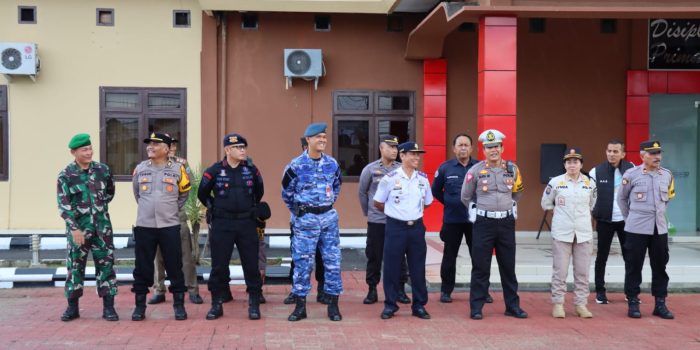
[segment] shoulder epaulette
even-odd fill
[[[427,176],[424,172],[420,171],[417,172],[419,176],[423,176],[421,177],[427,178]]]

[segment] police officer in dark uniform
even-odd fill
[[[640,143],[640,153],[643,163],[628,170],[623,174],[622,183],[618,195],[618,204],[625,220],[625,229],[626,237],[624,246],[627,256],[624,288],[628,303],[628,317],[641,318],[639,294],[645,257],[648,252],[652,274],[651,291],[656,300],[653,315],[666,319],[673,319],[675,315],[666,307],[666,300],[669,277],[666,271],[666,266],[669,260],[668,235],[666,212],[669,201],[675,197],[674,179],[670,170],[661,167],[662,149],[659,141],[651,140]]]
[[[461,192],[461,200],[470,213],[470,220],[474,220],[472,250],[472,269],[470,289],[470,317],[475,320],[480,320],[484,317],[482,309],[488,295],[488,291],[493,249],[495,248],[506,306],[505,315],[520,318],[527,318],[528,314],[519,307],[518,284],[515,272],[516,243],[515,238],[515,221],[517,214],[515,203],[522,196],[523,186],[522,179],[518,167],[510,161],[506,162],[502,159],[504,134],[493,128],[480,133],[479,139],[482,143],[485,160],[474,165],[467,173]]]
[[[209,321],[223,316],[222,302],[230,283],[229,264],[235,243],[238,248],[249,298],[248,317],[252,320],[260,319],[261,315],[259,307],[262,290],[262,282],[258,267],[258,259],[259,241],[256,229],[256,208],[264,193],[263,180],[257,168],[247,162],[247,140],[239,134],[229,134],[222,140],[226,157],[208,168],[203,174],[198,193],[199,200],[209,208],[212,217],[209,236],[211,249],[212,267],[208,287],[212,295],[212,306],[206,317]]]
[[[432,186],[432,194],[438,201],[444,205],[442,228],[439,235],[444,244],[444,248],[440,271],[441,279],[441,288],[440,303],[452,303],[451,294],[455,288],[456,262],[463,236],[465,238],[470,254],[472,249],[472,224],[469,220],[466,208],[460,198],[462,184],[468,170],[478,162],[470,156],[472,149],[472,138],[468,135],[464,133],[457,135],[453,141],[453,151],[456,157],[442,163],[436,172]],[[485,301],[492,304],[493,299],[489,295]]]
[[[375,207],[384,212],[386,216],[384,255],[384,276],[383,281],[385,297],[384,308],[380,316],[383,320],[392,318],[399,308],[396,302],[399,295],[399,282],[402,261],[406,255],[413,295],[412,315],[422,319],[431,319],[430,314],[424,309],[428,301],[428,295],[425,280],[425,267],[427,248],[425,237],[425,226],[422,219],[425,207],[429,206],[433,200],[427,175],[417,170],[419,165],[420,155],[425,152],[414,142],[407,142],[398,146],[399,153],[402,163],[400,167],[384,176],[380,182],[373,198]]]

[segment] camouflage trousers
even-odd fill
[[[343,290],[340,269],[341,257],[337,210],[334,209],[322,214],[307,213],[301,217],[295,217],[293,224],[294,235],[292,239],[292,256],[294,264],[292,293],[298,296],[307,296],[311,288],[310,274],[313,268],[317,246],[319,246],[325,270],[324,277],[324,291],[331,295],[340,295]]]
[[[95,269],[96,289],[99,297],[103,297],[107,295],[117,295],[117,286],[116,275],[113,267],[114,259],[113,251],[114,247],[111,227],[106,227],[103,232],[97,233],[93,231],[85,230],[85,243],[79,246],[75,244],[70,233],[68,235],[68,252],[66,262],[67,271],[64,292],[65,297],[69,299],[79,298],[83,295],[86,264],[89,252],[92,252]]]

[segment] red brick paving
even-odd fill
[[[268,303],[262,306],[263,320],[248,321],[243,286],[234,286],[235,302],[226,304],[224,317],[215,321],[204,320],[209,305],[186,304],[189,317],[188,321],[174,321],[171,305],[167,303],[148,307],[146,321],[130,322],[133,298],[127,286],[122,286],[115,303],[122,322],[109,322],[101,320],[101,303],[94,293],[94,288],[89,288],[81,301],[81,318],[67,323],[59,320],[66,305],[60,288],[41,288],[0,290],[0,349],[52,349],[75,348],[124,349],[214,349],[218,348],[269,349],[419,349],[423,348],[464,349],[555,349],[559,348],[622,349],[700,349],[700,298],[695,294],[674,294],[669,297],[669,304],[677,319],[669,321],[651,316],[653,300],[649,295],[642,295],[642,320],[627,319],[624,298],[622,294],[610,294],[613,304],[606,305],[588,304],[595,317],[587,321],[573,316],[573,305],[567,304],[567,319],[553,319],[550,315],[549,294],[533,292],[521,293],[522,307],[530,313],[530,319],[521,320],[505,317],[501,295],[494,293],[495,304],[485,306],[485,320],[475,321],[468,319],[467,293],[455,293],[453,304],[440,304],[434,292],[427,307],[434,319],[424,321],[410,316],[410,307],[403,306],[395,318],[386,321],[378,318],[383,304],[362,305],[365,289],[363,272],[343,272],[346,293],[341,297],[341,308],[344,318],[340,323],[327,320],[325,306],[315,303],[315,295],[309,298],[308,319],[292,324],[285,319],[294,307],[281,303],[290,286],[265,286],[265,293]],[[206,291],[203,296],[209,301]]]

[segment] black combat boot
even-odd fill
[[[220,296],[212,295],[211,309],[207,312],[206,319],[209,320],[213,320],[217,319],[222,316],[223,316],[223,297],[225,296]]]
[[[288,296],[284,299],[283,303],[288,305],[297,303],[296,302],[296,297],[291,291]]]
[[[173,293],[173,300],[174,298],[173,307],[174,311],[176,320],[186,320],[187,318],[187,314],[184,305],[184,299],[185,301],[184,293],[180,292],[181,293]]]
[[[67,300],[68,304],[67,308],[61,317],[61,320],[65,322],[70,321],[72,320],[80,317],[79,310],[79,299],[77,298],[72,298]]]
[[[667,308],[664,297],[656,297],[655,300],[655,307],[653,313],[653,315],[658,316],[664,319],[674,319],[674,316],[672,312]]]
[[[398,295],[397,300],[399,303],[406,304],[410,304],[411,302],[411,300],[407,295],[405,291],[405,284],[402,283],[399,288],[398,291]]]
[[[306,297],[296,296],[295,297],[296,306],[292,314],[288,317],[288,321],[298,321],[306,318],[307,317],[306,308]]]
[[[135,308],[132,314],[132,321],[141,321],[145,319],[146,303],[146,294],[135,294]]]
[[[321,289],[322,290],[318,290],[317,297],[317,302],[322,304],[327,305],[329,304],[329,295],[327,294]]]
[[[337,295],[328,295],[328,302],[329,300],[328,309],[328,316],[331,321],[340,321],[342,320],[342,316],[340,313],[338,305],[338,300],[339,296]]]
[[[114,308],[114,296],[112,295],[105,295],[103,298],[103,313],[102,318],[109,321],[118,321],[119,317]]]
[[[629,297],[628,295],[627,299],[628,303],[628,317],[633,318],[641,318],[641,314],[639,306],[640,302],[640,300],[636,297]]]
[[[368,293],[366,297],[363,301],[364,304],[373,304],[377,302],[378,300],[376,285],[369,285],[369,289]]]
[[[249,293],[248,303],[249,303],[248,314],[249,320],[258,320],[261,318],[260,305],[260,298],[261,294],[258,292]]]

